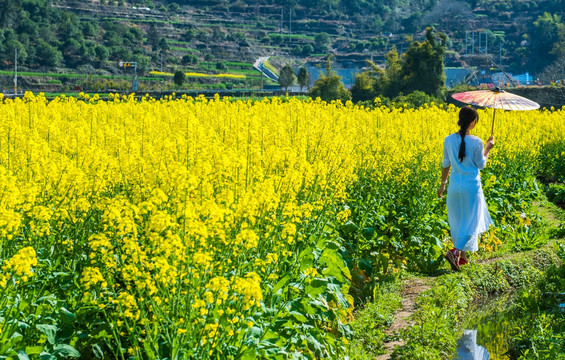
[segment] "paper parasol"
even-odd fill
[[[540,105],[537,103],[526,98],[496,88],[491,90],[483,90],[471,91],[453,94],[452,98],[464,103],[479,107],[494,108],[491,135],[493,135],[494,129],[494,124],[496,109],[511,110],[534,110],[539,109]]]

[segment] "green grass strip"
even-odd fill
[[[228,66],[235,66],[247,68],[253,68],[253,64],[242,62],[226,62],[225,64]]]
[[[87,77],[95,79],[125,79],[129,80],[134,76],[133,74],[129,75],[105,75],[87,74],[65,73],[50,73],[28,72],[18,72],[18,77],[40,77],[63,78],[85,78]],[[0,70],[0,75],[14,76],[14,71],[6,71]],[[138,77],[139,80],[146,80],[155,81],[159,78],[152,77]]]
[[[348,354],[349,360],[359,360],[372,359],[379,355],[384,353],[384,342],[386,338],[385,330],[392,325],[396,312],[401,308],[402,298],[400,294],[401,288],[401,284],[399,278],[393,278],[392,281],[388,280],[380,284],[373,292],[373,300],[365,305],[362,311],[358,312],[356,318],[351,324],[353,335],[349,348]]]
[[[200,51],[199,50],[186,48],[175,46],[170,46],[171,50],[186,52],[195,53],[200,53]]]

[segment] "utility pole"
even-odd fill
[[[284,9],[282,8],[281,7],[281,12],[280,27],[280,33],[282,36],[283,30],[283,13]]]
[[[14,95],[18,94],[17,93],[17,47],[15,50],[15,60],[14,83]]]
[[[465,55],[468,55],[468,31],[466,31],[465,34]]]
[[[138,86],[137,69],[137,62],[133,62],[134,66],[134,72],[135,72],[133,84],[132,89],[134,91],[138,91]]]
[[[475,41],[475,32],[473,29],[472,36],[472,55],[474,55]]]
[[[291,42],[292,30],[292,8],[290,8],[289,13],[289,19],[290,17],[289,24],[289,46]]]

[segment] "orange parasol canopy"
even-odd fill
[[[539,109],[540,105],[537,103],[526,98],[496,88],[491,90],[483,90],[471,91],[453,94],[452,98],[461,102],[479,107],[495,108],[493,115],[493,121],[491,135],[493,134],[496,109],[511,110],[534,110]]]

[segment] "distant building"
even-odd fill
[[[514,75],[510,73],[505,74],[502,72],[498,72],[491,75],[492,82],[499,87],[515,86],[524,85],[529,85],[533,84],[533,77],[527,72],[523,74],[519,75]]]

